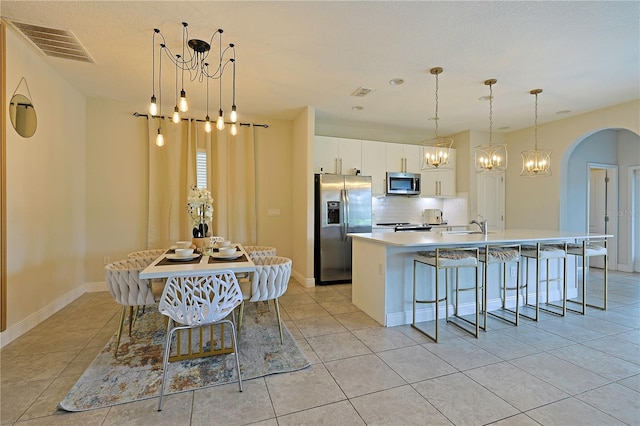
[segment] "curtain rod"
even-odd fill
[[[249,126],[253,124],[254,127],[258,127],[269,128],[268,124],[243,123],[241,122],[237,124],[241,125],[239,126]],[[133,116],[137,117],[141,117],[148,118],[148,114],[142,114],[134,111]],[[205,122],[205,120],[199,119],[181,118],[181,120],[194,120],[197,122]],[[151,117],[154,118],[160,118],[164,120],[165,116],[155,116],[155,115]],[[233,124],[230,122],[225,122],[225,124]],[[211,123],[215,124],[215,121]]]

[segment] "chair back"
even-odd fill
[[[265,246],[244,246],[245,251],[246,251],[251,259],[255,263],[256,259],[263,257],[267,257],[276,256],[277,252],[275,247]]]
[[[105,281],[108,289],[117,303],[127,306],[141,306],[155,304],[155,298],[151,289],[150,280],[139,278],[139,273],[155,260],[155,257],[141,257],[139,258],[132,258],[114,262],[105,266]]]
[[[254,260],[256,266],[251,285],[251,297],[249,301],[254,302],[270,300],[278,298],[286,292],[291,273],[292,265],[291,259],[281,257],[271,256],[269,257],[261,257]]]
[[[154,249],[150,250],[143,250],[129,253],[127,256],[129,258],[150,257],[157,258],[163,254],[168,250],[165,249]]]
[[[215,323],[227,317],[243,300],[242,293],[234,273],[229,270],[223,270],[205,275],[201,273],[191,273],[179,274],[169,277],[166,284],[159,302],[159,308],[160,313],[169,317],[174,321],[185,326],[195,326]]]

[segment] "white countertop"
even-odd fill
[[[496,232],[490,231],[487,235],[477,234],[457,234],[438,231],[422,232],[400,232],[386,233],[380,232],[349,234],[352,238],[365,240],[393,246],[408,247],[424,247],[445,245],[450,246],[456,246],[492,244],[527,243],[570,241],[575,239],[613,237],[609,234],[597,234],[564,232],[553,230],[508,229],[504,231]]]

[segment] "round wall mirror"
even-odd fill
[[[9,110],[11,122],[14,128],[19,135],[26,138],[33,136],[37,126],[37,119],[35,109],[30,99],[23,95],[19,94],[15,94],[10,101],[10,106]]]

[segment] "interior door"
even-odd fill
[[[488,230],[493,231],[500,231],[504,230],[504,223],[505,201],[504,196],[505,190],[504,177],[504,173],[494,174],[490,173],[477,175],[477,210],[478,214],[487,220]]]
[[[617,261],[617,231],[618,225],[616,212],[618,211],[617,188],[617,170],[616,166],[601,165],[590,164],[589,169],[588,210],[589,214],[588,221],[588,229],[590,233],[612,234],[615,236],[609,239],[608,244],[609,269],[616,269]],[[599,256],[589,259],[589,266],[599,268],[604,268],[604,259]]]

